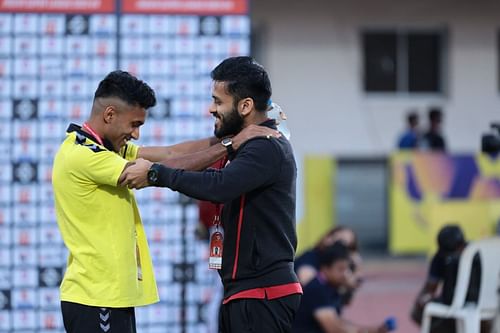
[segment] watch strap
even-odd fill
[[[228,155],[230,155],[234,154],[235,151],[232,145],[232,142],[231,144],[226,146],[226,148]]]

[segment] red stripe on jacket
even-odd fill
[[[236,250],[233,268],[232,277],[233,281],[236,277],[237,268],[239,256],[239,248],[241,235],[241,231],[243,220],[243,213],[244,209],[245,195],[242,195],[240,202],[240,212],[238,222],[237,236],[236,243]]]

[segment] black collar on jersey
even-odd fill
[[[71,123],[66,131],[67,133],[76,132],[95,142],[95,143],[99,143],[98,142],[94,136],[87,132],[82,130],[82,127],[76,124],[72,123]],[[114,151],[113,145],[112,145],[110,141],[105,138],[103,138],[104,147],[110,151]]]

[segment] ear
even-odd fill
[[[115,117],[116,117],[116,113],[113,107],[114,106],[107,106],[103,112],[103,121],[108,124],[109,122],[110,124]]]
[[[248,97],[243,99],[238,102],[238,110],[242,117],[248,116],[254,109],[254,103],[253,99]]]

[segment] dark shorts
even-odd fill
[[[263,299],[237,299],[221,306],[219,317],[219,333],[244,333],[248,332],[271,333],[286,333],[291,332],[291,328],[298,308],[300,303],[301,296],[299,293],[288,296],[271,300]]]
[[[62,301],[61,306],[64,326],[67,333],[136,333],[135,311],[133,307],[129,308],[106,308],[90,306],[69,302]]]

